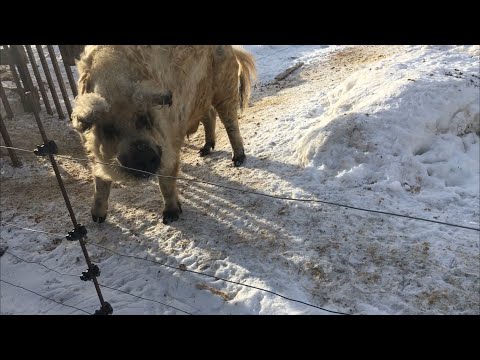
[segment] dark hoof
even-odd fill
[[[232,160],[234,164],[234,167],[238,167],[242,165],[245,162],[246,158],[245,154],[242,151],[242,154],[235,156],[234,156]]]
[[[179,219],[179,214],[182,212],[180,207],[180,209],[174,210],[165,210],[163,213],[163,224],[168,224]]]
[[[202,157],[207,155],[210,154],[212,148],[213,150],[215,145],[214,143],[206,143],[203,148],[202,147],[199,151],[199,155]]]
[[[95,222],[101,223],[105,222],[106,218],[106,216],[102,217],[97,216],[93,214],[92,215],[92,220]]]
[[[203,157],[209,154],[210,154],[210,148],[209,148],[203,147],[205,148],[201,148],[198,153],[199,153],[200,156]]]

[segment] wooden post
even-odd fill
[[[64,113],[59,102],[58,95],[57,97],[56,89],[51,76],[47,61],[43,52],[41,45],[36,45],[37,52],[39,56],[42,65],[50,90],[57,112],[58,115],[60,119],[64,119],[65,117]]]
[[[38,92],[34,86],[32,79],[30,75],[26,61],[27,58],[24,49],[22,45],[11,45],[11,54],[16,65],[17,65],[19,72],[24,88],[26,92],[30,91],[36,99],[35,103],[31,104],[29,102],[25,102],[24,105],[25,110],[31,112],[35,109],[38,113],[41,109],[38,101],[39,97]],[[29,106],[36,106],[37,108],[33,109]]]
[[[0,48],[0,65],[8,65],[11,63],[10,56],[10,50],[6,45],[2,45],[2,48]]]
[[[85,45],[58,45],[63,57],[64,61],[70,66],[75,66],[75,59],[79,59],[81,54],[83,51],[85,47]]]
[[[78,93],[77,92],[77,88],[73,75],[71,68],[70,69],[71,60],[67,54],[65,50],[65,45],[58,45],[62,58],[62,59],[67,76],[73,96],[76,97]]]
[[[70,116],[72,112],[72,110],[68,94],[65,87],[58,63],[56,57],[54,49],[52,45],[47,45],[47,49],[50,56],[50,59],[52,63],[62,95],[69,115]]]
[[[38,69],[38,65],[37,64],[32,50],[30,45],[26,45],[26,48],[29,59],[39,88],[46,110],[49,115],[53,115],[53,112],[51,108],[47,93],[46,92],[43,82],[43,80]]]
[[[0,130],[1,134],[6,146],[9,147],[13,147],[12,143],[2,118],[1,113],[0,116]],[[7,149],[8,152],[12,162],[13,167],[19,167],[22,165],[13,149]]]
[[[291,73],[302,66],[303,66],[304,62],[300,62],[289,68],[275,77],[275,80],[280,81],[278,80],[282,80],[285,78]]]
[[[13,113],[7,98],[5,91],[1,82],[0,80],[0,96],[3,104],[7,114],[7,117],[10,119],[14,118],[13,117]]]
[[[25,111],[27,110],[28,106],[26,105],[25,98],[24,93],[25,95],[25,90],[21,82],[17,71],[12,52],[12,48],[10,45],[8,48],[9,56],[8,61],[9,59],[9,65],[15,85],[16,85],[18,94],[20,96],[22,105]]]

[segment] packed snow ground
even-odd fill
[[[256,290],[114,254],[90,244],[94,242],[123,254],[147,258],[264,288],[331,310],[354,314],[480,314],[480,233],[476,231],[317,204],[281,201],[199,184],[179,183],[184,210],[180,220],[167,227],[161,223],[162,204],[158,187],[153,181],[135,188],[118,185],[113,188],[106,224],[94,224],[89,215],[92,181],[89,164],[58,158],[67,189],[79,221],[88,228],[88,248],[95,263],[101,268],[100,283],[149,299],[155,299],[194,314],[328,314],[329,313]],[[231,149],[223,126],[217,128],[217,149],[207,158],[198,158],[197,151],[203,144],[202,129],[187,141],[183,150],[181,174],[234,187],[284,196],[321,199],[338,203],[417,216],[479,228],[480,99],[479,46],[246,46],[258,59],[259,78],[249,107],[241,116],[240,125],[247,152],[247,164],[239,169],[231,167]],[[1,150],[1,221],[58,234],[71,230],[71,224],[48,161],[20,152],[24,167],[13,169],[5,150]],[[0,279],[28,288],[58,301],[93,312],[99,307],[93,284],[80,281],[77,277],[57,274],[35,264],[27,264],[6,253],[0,259]],[[2,224],[0,246],[29,261],[40,262],[63,273],[78,275],[87,268],[78,244],[51,235],[29,232]],[[0,307],[1,314],[82,314],[1,282]],[[174,309],[104,288],[104,298],[113,305],[115,314],[181,314]],[[67,122],[43,114],[47,134],[57,142],[61,154],[86,157],[77,135]],[[32,116],[23,113],[6,123],[15,146],[31,149],[41,141]],[[300,60],[306,64],[281,82],[272,81],[276,75]]]

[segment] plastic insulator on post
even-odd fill
[[[85,227],[85,226],[79,224],[76,228],[71,231],[66,235],[66,239],[70,241],[75,241],[79,240],[87,235],[87,231]]]
[[[103,306],[100,309],[95,311],[94,315],[109,315],[113,314],[113,308],[108,302],[104,302]]]
[[[39,144],[35,150],[34,149],[34,154],[38,156],[46,156],[50,154],[54,155],[58,153],[58,148],[56,144],[53,140],[49,140],[46,144],[40,145]]]
[[[94,264],[92,264],[92,268],[91,269],[87,269],[87,271],[81,273],[83,274],[80,277],[81,280],[86,281],[92,280],[94,276],[96,277],[100,276],[100,270],[98,266]]]

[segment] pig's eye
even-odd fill
[[[109,124],[111,125],[106,125],[102,127],[103,132],[106,138],[112,138],[118,135],[119,133],[119,132],[114,126],[114,125]]]
[[[77,127],[76,127],[78,131],[83,132],[87,131],[88,130],[92,127],[92,123],[87,121],[83,121],[79,119],[77,121]]]
[[[147,114],[142,114],[138,116],[135,123],[136,129],[144,129],[151,130],[151,122]]]

